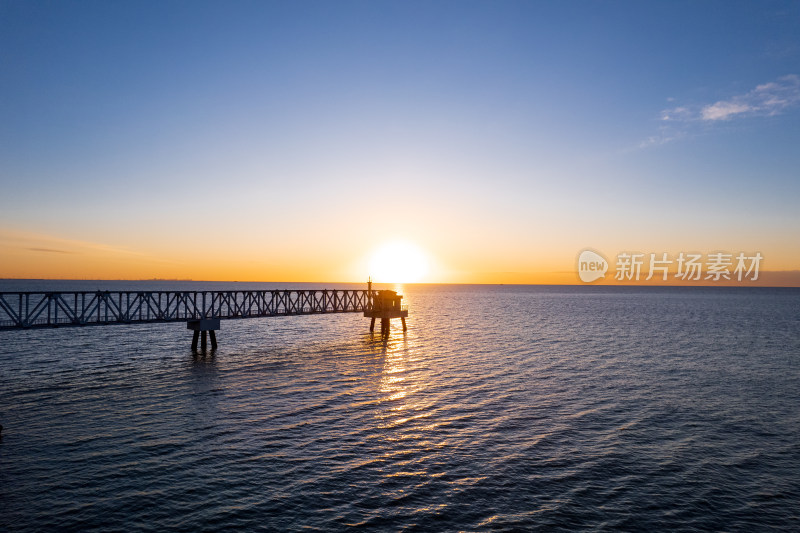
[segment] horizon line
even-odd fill
[[[637,283],[625,282],[596,282],[586,283],[578,281],[574,283],[525,283],[505,282],[501,283],[471,282],[392,282],[372,281],[378,285],[441,285],[464,286],[529,286],[552,287],[574,287],[578,286],[595,287],[640,287],[681,288],[686,287],[709,288],[800,288],[800,284],[796,285],[764,285],[749,281],[727,280],[723,282],[718,282],[702,280],[695,283],[690,281],[675,283],[657,283],[642,281]],[[87,282],[91,281],[102,282],[144,282],[148,281],[169,282],[224,283],[241,283],[322,284],[326,283],[337,284],[364,284],[368,282],[340,281],[277,281],[249,280],[205,280],[169,278],[139,278],[135,279],[115,278],[15,278],[0,277],[0,281],[74,281]],[[800,274],[800,269],[789,271],[763,271],[762,275],[770,272],[775,273],[795,273]]]

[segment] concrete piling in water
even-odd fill
[[[187,323],[187,329],[193,330],[193,338],[191,348],[193,352],[197,352],[198,339],[200,341],[202,353],[207,351],[208,338],[210,335],[212,351],[217,349],[217,343],[215,331],[220,329],[220,319],[216,318],[210,319],[203,319],[189,320]]]

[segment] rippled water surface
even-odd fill
[[[387,342],[368,334],[368,320],[356,314],[223,321],[217,353],[194,357],[189,348],[192,333],[182,324],[169,324],[0,332],[0,421],[5,427],[0,445],[0,530],[91,530],[342,529],[348,526],[387,530],[650,529],[799,529],[800,518],[800,291],[789,289],[542,287],[500,286],[405,286],[402,290],[411,309],[406,335],[395,326]],[[277,284],[200,284],[174,282],[150,285],[159,289],[272,288]],[[134,284],[82,282],[79,289],[113,289]],[[20,290],[20,285],[3,282],[0,290]]]

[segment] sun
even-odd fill
[[[422,281],[428,273],[429,263],[427,256],[421,249],[411,243],[399,241],[383,244],[374,251],[369,262],[369,274],[374,281],[386,283],[413,283]]]

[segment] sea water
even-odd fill
[[[800,529],[800,289],[409,285],[399,287],[410,309],[407,333],[395,322],[388,340],[368,332],[369,321],[356,313],[222,321],[217,352],[195,355],[190,351],[191,332],[181,323],[0,332],[0,530],[158,531],[344,529],[350,527],[390,531],[562,529],[633,530],[702,530]],[[5,282],[0,290],[233,290],[286,288],[294,285],[184,282]],[[293,284],[299,288],[364,288],[356,285]]]

